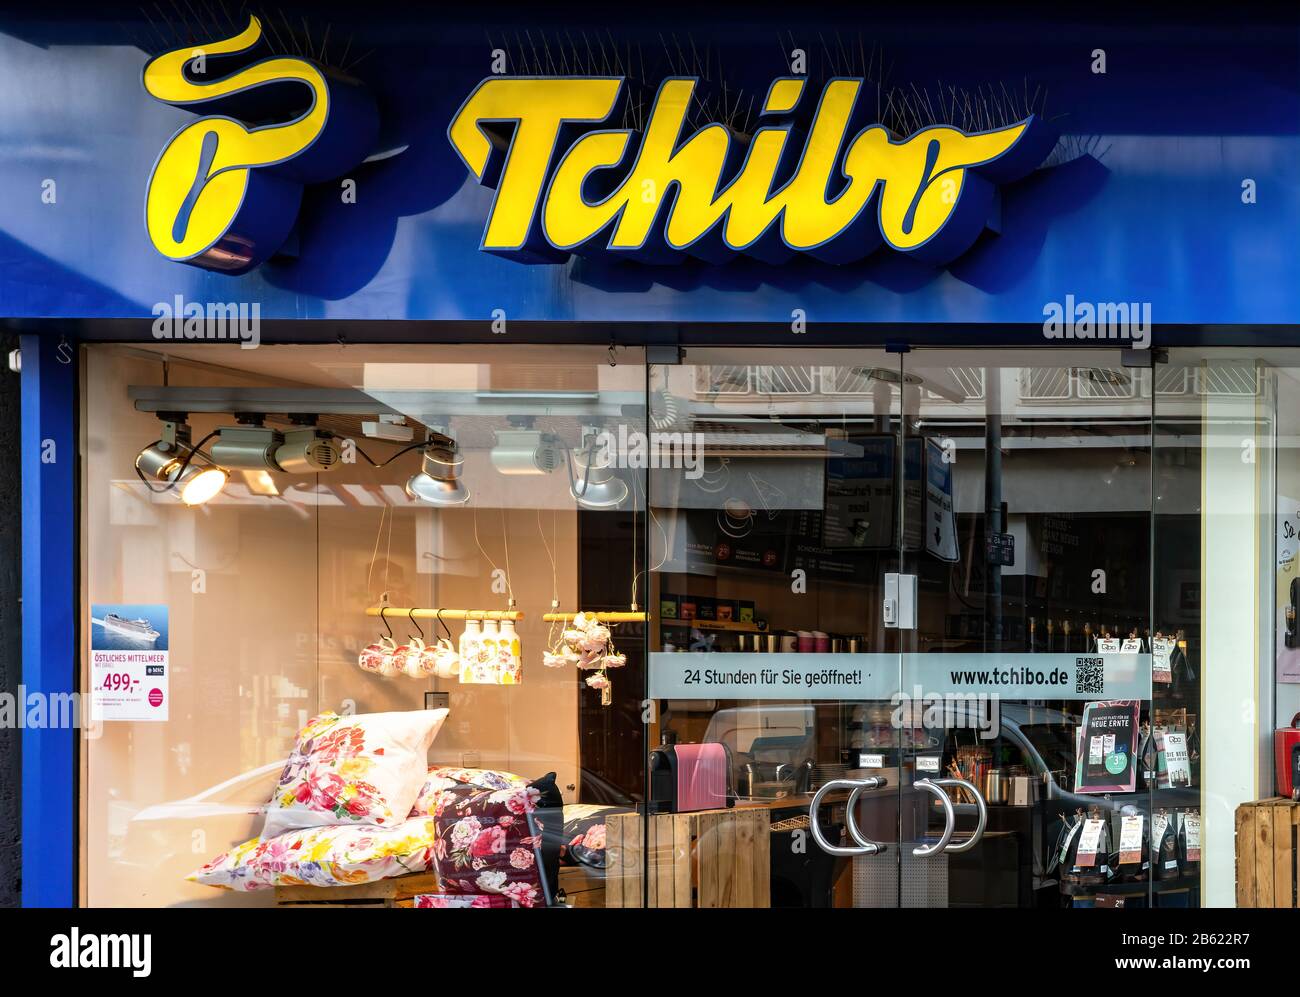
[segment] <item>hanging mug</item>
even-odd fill
[[[400,669],[404,674],[411,678],[423,678],[426,674],[423,667],[423,661],[427,650],[422,639],[417,637],[411,639],[405,653],[401,658]]]
[[[443,638],[438,640],[436,647],[426,649],[424,660],[424,667],[426,674],[430,674],[440,678],[453,678],[459,675],[461,662],[459,654],[449,640]]]
[[[385,677],[392,677],[401,673],[405,654],[409,649],[408,644],[398,645],[394,643],[393,647],[381,657],[380,665],[376,673]]]
[[[358,665],[362,670],[377,674],[382,672],[384,657],[391,655],[396,648],[395,642],[387,636],[382,636],[377,642],[369,644],[358,655]]]

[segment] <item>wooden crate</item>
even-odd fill
[[[605,877],[597,872],[580,866],[561,866],[559,873],[559,888],[563,892],[565,904],[570,907],[588,908],[605,906]]]
[[[1300,901],[1297,884],[1297,860],[1300,856],[1300,803],[1278,797],[1242,804],[1235,813],[1236,845],[1236,901],[1238,907],[1279,908],[1296,908]]]
[[[700,811],[693,813],[650,815],[648,822],[642,814],[613,814],[607,821],[606,905],[612,907],[670,907],[729,908],[770,906],[770,855],[769,812],[766,808]]]
[[[442,893],[436,873],[428,872],[397,877],[351,886],[318,887],[306,886],[278,886],[275,892],[277,906],[344,909],[361,908],[411,908],[417,894]],[[577,907],[604,907],[604,878],[580,867],[560,867],[559,888],[564,891],[567,905]]]

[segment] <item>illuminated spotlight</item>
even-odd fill
[[[225,487],[228,477],[226,470],[209,462],[206,456],[192,446],[190,426],[181,420],[164,420],[162,438],[140,451],[135,461],[136,472],[144,479],[151,478],[177,490],[182,501],[189,506],[203,504],[219,494]],[[196,462],[196,458],[202,459],[202,463]]]

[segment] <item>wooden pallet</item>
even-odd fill
[[[275,888],[277,907],[301,907],[345,909],[412,907],[415,894],[440,892],[439,879],[435,872],[408,875],[348,886],[319,887],[309,886],[279,886]]]
[[[307,886],[282,886],[275,889],[276,904],[280,907],[304,907],[337,909],[402,908],[413,908],[415,895],[441,892],[438,876],[430,871],[350,886],[319,887]],[[560,867],[559,886],[566,896],[566,905],[576,907],[604,907],[604,878],[581,867]]]
[[[1278,797],[1241,804],[1235,812],[1237,881],[1236,898],[1237,907],[1280,908],[1296,908],[1300,901],[1297,886],[1297,860],[1300,856],[1300,803]]]
[[[612,907],[671,907],[726,908],[770,906],[770,857],[769,810],[760,808],[716,810],[645,817],[635,813],[611,815],[607,822],[606,905]]]

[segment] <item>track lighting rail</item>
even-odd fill
[[[181,411],[191,413],[273,413],[289,415],[365,415],[388,414],[402,416],[407,414],[377,401],[374,396],[355,389],[253,387],[175,387],[146,385],[128,387],[129,396],[138,411],[156,413]]]
[[[471,395],[462,391],[377,388],[372,392],[349,388],[309,388],[133,385],[127,391],[137,411],[154,413],[173,412],[202,413],[270,413],[290,415],[391,415],[425,420],[453,415],[510,416],[519,414],[582,417],[590,416],[623,417],[645,412],[645,394],[636,391],[568,392],[481,392]]]

